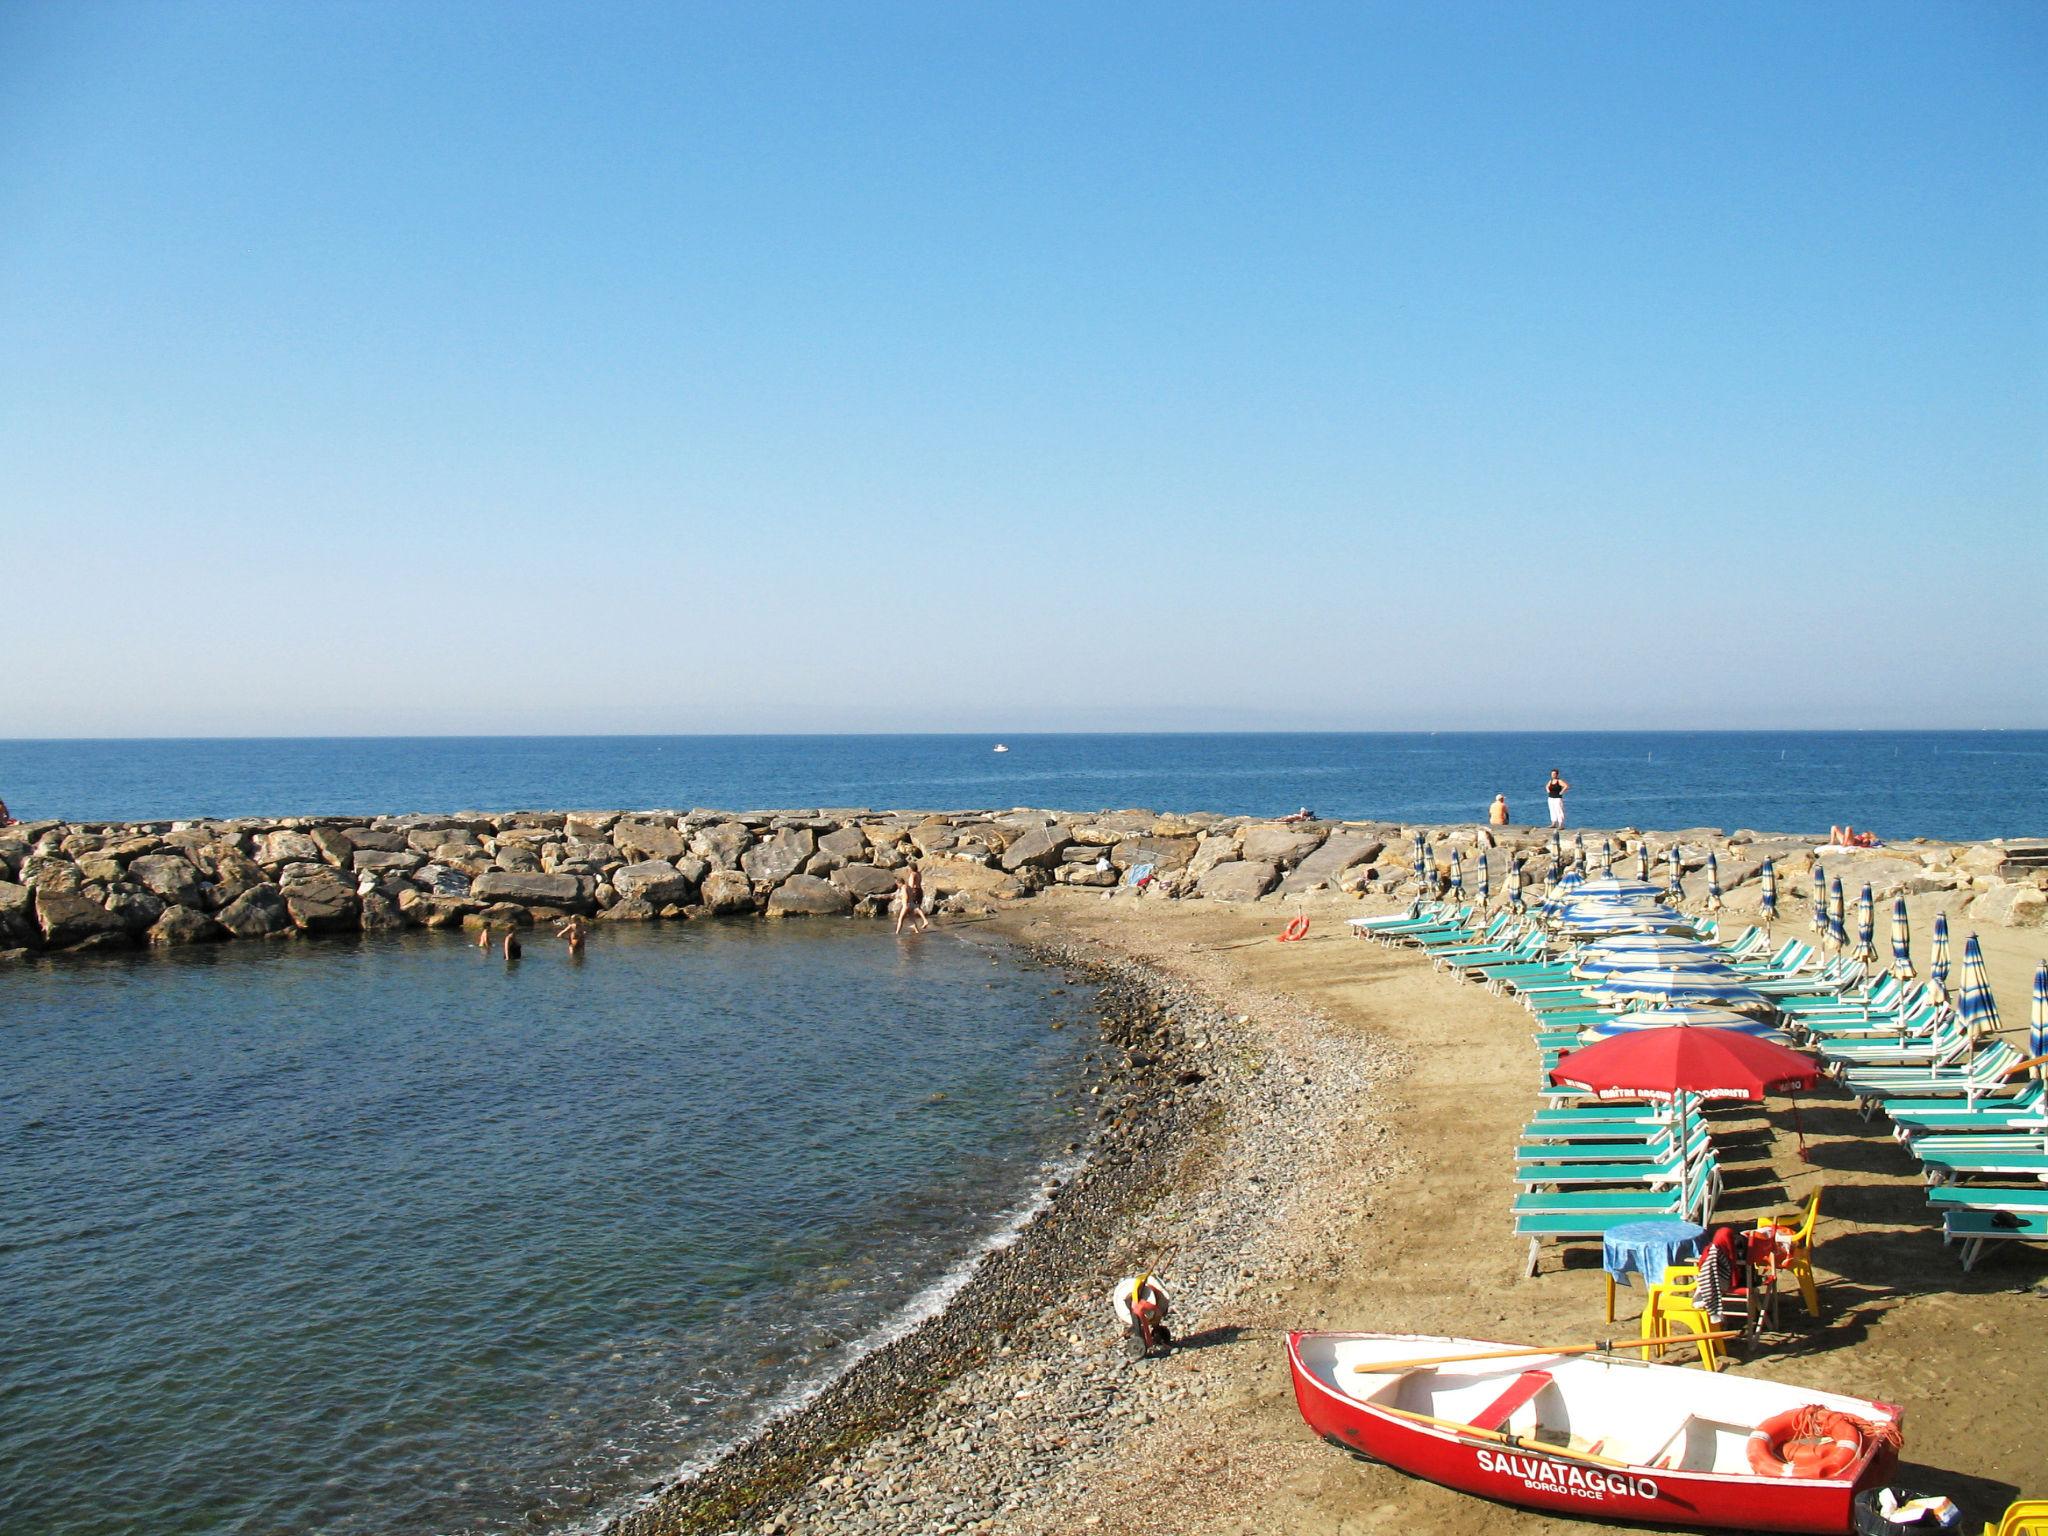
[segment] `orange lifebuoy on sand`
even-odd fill
[[[1304,915],[1293,919],[1277,938],[1277,942],[1290,942],[1299,940],[1305,937],[1310,925],[1310,919]]]
[[[1857,1418],[1812,1404],[1778,1414],[1762,1422],[1748,1437],[1747,1456],[1750,1468],[1761,1476],[1806,1479],[1834,1478],[1858,1461],[1865,1451],[1864,1426]]]

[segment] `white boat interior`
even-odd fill
[[[1561,1356],[1537,1351],[1460,1366],[1454,1363],[1388,1372],[1372,1371],[1373,1364],[1464,1353],[1482,1354],[1515,1347],[1482,1341],[1399,1335],[1307,1335],[1299,1342],[1302,1362],[1314,1377],[1356,1401],[1516,1436],[1532,1448],[1545,1445],[1653,1470],[1753,1476],[1747,1457],[1747,1439],[1760,1422],[1810,1402],[1874,1421],[1884,1415],[1869,1401],[1785,1384],[1613,1356]]]

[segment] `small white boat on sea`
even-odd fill
[[[997,743],[993,748],[994,753],[1007,753],[1010,749],[1004,743]]]

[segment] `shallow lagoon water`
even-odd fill
[[[897,942],[877,923],[836,922],[602,928],[580,965],[538,935],[515,966],[442,933],[73,959],[0,973],[8,1068],[0,1086],[0,1294],[7,1298],[0,1380],[0,1529],[63,1536],[111,1534],[568,1530],[745,1431],[900,1321],[1011,1220],[1081,1127],[1071,1095],[1093,1030],[1047,1027],[1081,1015],[1086,994],[1013,952],[954,933]]]

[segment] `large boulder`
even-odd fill
[[[1024,867],[1054,868],[1060,863],[1062,850],[1073,840],[1066,826],[1055,824],[1050,826],[1037,826],[1025,831],[1007,846],[1001,857],[1002,869],[1013,872]]]
[[[774,833],[746,852],[741,859],[741,866],[750,879],[762,885],[781,882],[797,872],[815,851],[815,836],[808,828],[786,828]]]
[[[353,932],[360,928],[361,898],[356,889],[331,871],[298,879],[282,887],[283,898],[293,924],[307,933]]]
[[[81,891],[54,890],[38,886],[35,897],[36,918],[46,947],[53,949],[73,948],[97,936],[115,934],[126,936],[129,930],[121,917]]]
[[[857,826],[843,826],[825,833],[818,837],[818,848],[820,852],[834,856],[844,864],[862,861],[868,853],[869,843],[866,834]]]
[[[1310,829],[1299,825],[1267,824],[1247,827],[1241,837],[1241,858],[1246,861],[1272,863],[1289,869],[1316,850],[1326,840],[1323,829]]]
[[[265,883],[244,892],[216,915],[216,919],[229,933],[242,938],[263,937],[288,930],[293,923],[279,887]]]
[[[797,915],[821,916],[844,915],[851,911],[852,899],[847,892],[828,881],[814,876],[798,874],[791,876],[771,893],[766,910],[770,917]]]
[[[753,832],[739,821],[724,821],[701,829],[692,838],[691,851],[707,860],[715,869],[729,871],[739,869],[742,856],[753,841]]]
[[[855,863],[846,865],[833,871],[830,876],[831,883],[843,890],[854,899],[889,896],[896,887],[895,877],[891,872],[868,864]]]
[[[185,858],[168,854],[143,855],[131,861],[127,878],[143,886],[172,905],[197,908],[203,905],[202,885],[197,871]]]
[[[1361,864],[1369,864],[1380,856],[1386,846],[1383,839],[1356,833],[1336,832],[1299,863],[1282,883],[1282,891],[1290,894],[1341,882],[1344,875]]]
[[[1138,837],[1125,839],[1113,845],[1110,852],[1111,862],[1120,869],[1126,870],[1150,863],[1156,876],[1183,870],[1192,858],[1198,845],[1194,837],[1175,838]]]
[[[571,910],[583,910],[590,905],[589,895],[579,877],[562,874],[493,870],[477,877],[471,887],[470,896],[484,903],[507,902],[530,906],[539,905]]]
[[[168,906],[148,932],[148,943],[158,946],[177,946],[219,940],[227,936],[221,925],[202,911],[187,905]]]
[[[1197,880],[1219,865],[1236,860],[1239,856],[1238,836],[1233,832],[1213,832],[1200,837],[1196,851],[1187,867],[1189,875]],[[1087,862],[1093,863],[1103,850],[1090,845],[1077,845],[1067,851],[1071,862],[1079,862],[1070,856],[1080,853],[1087,855]]]
[[[1877,852],[1862,853],[1846,851],[1842,855],[1824,854],[1819,861],[1829,879],[1840,877],[1849,900],[1853,903],[1864,883],[1871,884],[1874,898],[1883,899],[1899,893],[1914,894],[1951,885],[1951,880],[1932,874],[1918,858]]]
[[[131,934],[144,934],[161,916],[168,904],[161,897],[141,886],[130,882],[123,882],[109,889],[103,901],[105,908],[119,918]]]
[[[398,827],[373,828],[362,826],[350,826],[339,829],[341,836],[357,851],[400,852],[409,848],[408,834]]]
[[[627,859],[636,862],[672,861],[685,853],[688,845],[687,837],[671,822],[630,819],[621,819],[610,830],[609,842]]]
[[[755,901],[752,884],[745,875],[733,870],[714,869],[704,879],[700,892],[700,903],[714,914],[722,915],[754,911]]]
[[[1272,862],[1241,860],[1217,865],[1200,878],[1196,888],[1202,896],[1215,900],[1230,902],[1255,900],[1271,889],[1278,876],[1278,870]]]
[[[623,866],[613,872],[610,883],[623,901],[643,901],[657,909],[666,905],[687,903],[694,898],[697,882],[687,876],[668,860],[651,860]]]
[[[401,851],[366,849],[359,849],[353,854],[352,867],[356,873],[370,872],[381,874],[393,872],[408,874],[422,866],[426,860],[422,854],[408,850]]]
[[[9,882],[0,882],[0,949],[26,948],[41,941],[35,915],[33,895],[27,886]]]
[[[1968,907],[1967,914],[1973,922],[2013,927],[2038,927],[2048,923],[2048,894],[2032,884],[2013,883],[1996,886],[1978,896]]]
[[[292,862],[315,862],[323,860],[321,847],[313,838],[301,832],[289,830],[276,830],[262,836],[258,841],[255,858],[260,865],[277,866]]]
[[[342,831],[333,827],[319,826],[311,829],[308,834],[319,848],[324,861],[338,868],[346,868],[353,856],[355,849],[354,845]]]

